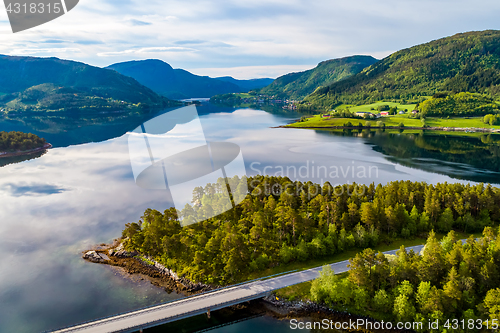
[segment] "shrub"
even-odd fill
[[[485,124],[494,125],[500,125],[500,116],[499,114],[495,115],[492,114],[488,114],[484,116],[483,121]]]
[[[480,116],[500,112],[498,105],[489,97],[474,93],[463,92],[453,95],[448,95],[444,98],[442,94],[437,94],[432,98],[425,101],[420,104],[419,108],[421,112],[429,116],[473,116],[471,115]]]
[[[448,94],[447,92],[437,92],[439,93],[435,93],[432,97],[433,98],[445,98],[449,95]]]

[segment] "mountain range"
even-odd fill
[[[465,92],[487,94],[495,98],[500,96],[500,30],[461,33],[398,51],[379,61],[370,56],[354,56],[324,61],[311,70],[284,75],[275,80],[269,79],[238,80],[231,77],[213,78],[195,75],[183,69],[174,69],[164,61],[154,59],[119,63],[103,68],[88,65],[80,62],[51,58],[22,57],[0,55],[0,109],[11,114],[27,111],[68,111],[75,110],[93,113],[128,109],[172,106],[179,103],[169,100],[197,97],[210,97],[214,95],[250,91],[255,95],[259,94],[281,98],[302,99],[298,109],[321,110],[333,108],[341,104],[363,104],[383,100],[401,101],[407,103],[417,103],[440,92],[452,93]]]
[[[7,56],[1,55],[0,61],[0,105],[4,108],[13,112],[28,111],[80,109],[85,108],[89,111],[106,109],[110,110],[121,109],[126,106],[138,105],[140,103],[144,106],[163,106],[172,105],[173,102],[164,97],[157,94],[150,89],[140,84],[134,79],[120,74],[115,71],[92,66],[80,62],[50,58]]]
[[[364,69],[359,73],[340,81],[321,87],[305,98],[302,104],[311,109],[329,109],[341,104],[363,104],[383,100],[393,100],[413,102],[418,102],[439,92],[468,92],[485,93],[497,97],[500,93],[500,31],[494,30],[462,33],[398,51]]]
[[[145,86],[151,89],[157,93],[172,99],[183,99],[200,97],[204,97],[208,98],[214,95],[229,93],[247,92],[251,89],[260,88],[271,83],[273,79],[238,80],[230,77],[211,78],[207,76],[199,76],[182,69],[174,69],[167,63],[161,60],[151,59],[146,60],[132,61],[117,63],[106,67],[112,69],[124,75],[132,77]]]

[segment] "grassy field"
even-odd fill
[[[357,106],[353,105],[347,105],[343,104],[336,108],[336,110],[340,110],[349,108],[351,112],[369,112],[378,113],[377,108],[382,105],[387,105],[390,107],[397,107],[398,111],[404,111],[405,109],[411,112],[411,111],[415,109],[416,105],[417,104],[402,104],[394,102],[377,102],[370,104]]]
[[[345,123],[350,122],[356,127],[360,122],[364,127],[368,123],[373,127],[378,126],[377,122],[382,121],[387,126],[399,126],[400,123],[403,123],[405,127],[422,127],[422,123],[420,119],[410,118],[407,113],[402,115],[398,115],[383,117],[373,120],[369,120],[353,118],[322,118],[320,114],[306,119],[306,121],[289,124],[287,127],[307,128],[308,127],[327,127],[344,126]],[[433,127],[445,127],[468,128],[500,129],[500,125],[493,125],[486,124],[482,121],[482,117],[460,118],[446,118],[428,117],[426,120],[426,125]]]
[[[296,269],[299,270],[307,269],[346,260],[354,257],[357,253],[363,251],[359,249],[344,252],[339,254],[310,261],[306,263],[294,263],[270,269],[263,272],[259,272],[260,276],[266,276]],[[276,290],[275,294],[279,298],[283,297],[291,300],[299,299],[306,300],[310,299],[310,291],[311,281]],[[373,248],[376,252],[380,251],[383,252],[398,249],[403,245],[406,247],[425,244],[427,238],[416,238],[414,239],[396,239],[390,244],[381,244]],[[456,231],[458,239],[467,239],[471,234]],[[439,240],[447,235],[436,233],[436,237]],[[482,233],[473,234],[475,238],[482,237]],[[251,280],[258,277],[258,276],[252,276]],[[342,273],[345,275],[348,273]]]
[[[242,98],[242,99],[247,98],[253,98],[256,96],[251,95],[248,93],[234,93],[235,96],[238,96]]]
[[[427,118],[426,122],[429,126],[438,127],[460,127],[465,128],[463,127],[476,128],[492,128],[496,129],[500,128],[498,125],[493,126],[486,124],[482,121],[483,117],[472,117],[468,119],[464,118]]]

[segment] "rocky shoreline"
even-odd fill
[[[16,156],[19,156],[33,154],[35,153],[44,151],[53,147],[52,146],[50,143],[46,143],[43,147],[41,147],[25,151],[7,152],[0,152],[0,158]]]
[[[179,293],[190,294],[208,291],[216,288],[219,286],[212,286],[200,283],[194,283],[183,277],[178,276],[175,272],[154,260],[153,258],[143,255],[136,251],[130,252],[125,250],[119,241],[115,241],[114,245],[101,245],[92,250],[84,251],[82,257],[84,259],[91,262],[120,267],[130,274],[141,274],[147,276],[153,285],[164,288],[168,292],[174,291]]]
[[[339,311],[333,310],[323,305],[310,301],[290,301],[283,298],[279,299],[273,294],[272,294],[261,299],[261,304],[263,304],[266,310],[266,314],[282,320],[289,319],[298,319],[316,321],[320,321],[324,319],[332,320],[334,322],[345,322],[354,321],[361,319],[374,323],[379,322],[371,317],[353,314],[343,311]],[[375,332],[379,333],[392,332],[414,332],[410,330],[402,330],[394,329],[390,330],[384,329],[380,329],[375,331],[364,329],[360,329],[358,330],[347,330],[346,332]],[[343,330],[336,330],[336,332],[344,332]]]
[[[309,127],[305,126],[295,126],[281,125],[283,126],[272,127],[275,128],[284,128],[307,129],[349,129],[353,130],[360,129],[382,129],[413,130],[436,131],[455,132],[478,133],[500,133],[500,129],[480,128],[470,128],[448,127],[413,127],[407,126],[403,127],[395,126],[384,126],[386,127],[375,126],[321,126],[314,127],[314,126]]]
[[[125,250],[120,240],[116,240],[112,245],[102,244],[91,250],[83,251],[82,258],[90,262],[109,265],[123,268],[129,274],[137,274],[145,276],[153,285],[163,288],[168,292],[174,291],[188,295],[194,294],[219,288],[219,286],[212,286],[199,283],[194,283],[182,277],[153,259],[136,251],[130,252]],[[304,301],[300,300],[292,301],[282,298],[278,298],[275,294],[271,294],[261,299],[249,303],[247,305],[241,304],[229,307],[234,310],[246,308],[250,306],[247,310],[251,313],[264,310],[265,314],[281,320],[292,319],[296,319],[320,321],[326,318],[335,322],[345,322],[354,321],[361,319],[376,322],[373,318],[357,315],[342,311],[333,310],[323,305],[308,300]],[[371,332],[367,330],[351,331],[352,332]],[[391,332],[406,332],[404,331],[392,330]],[[385,330],[380,330],[376,332],[385,332]]]

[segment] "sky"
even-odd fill
[[[381,0],[316,0],[312,1],[292,0],[215,0],[80,0],[79,4],[65,15],[45,24],[22,32],[12,33],[5,9],[0,10],[0,54],[64,58],[102,67],[119,62],[152,58],[164,60],[174,67],[186,69],[196,74],[215,77],[228,75],[241,79],[276,76],[312,68],[322,61],[358,54],[371,55],[380,59],[398,50],[462,32],[500,28],[500,0]]]

